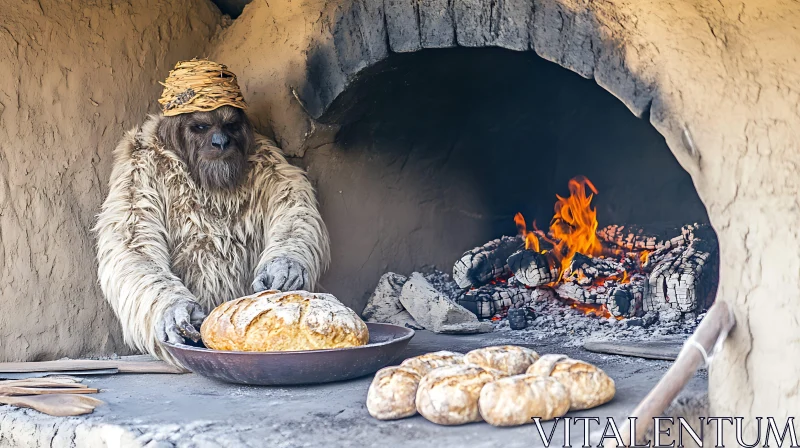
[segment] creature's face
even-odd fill
[[[246,174],[248,155],[252,152],[254,145],[254,137],[252,125],[242,110],[228,105],[209,112],[198,112],[163,118],[158,131],[159,137],[164,143],[182,157],[187,164],[194,179],[205,188],[216,190],[230,190],[239,185]]]

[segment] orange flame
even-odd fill
[[[650,252],[651,251],[645,250],[641,250],[643,251],[639,254],[640,262],[640,266],[645,266],[647,263],[649,258]]]
[[[597,190],[588,178],[578,176],[569,181],[570,196],[566,198],[557,195],[557,201],[555,205],[555,214],[551,221],[550,231],[556,242],[554,253],[560,258],[562,274],[568,267],[577,251],[588,256],[598,256],[602,254],[602,245],[596,233],[598,225],[595,209],[590,206],[593,194],[587,194],[586,190],[587,186],[594,194],[598,194]]]
[[[521,213],[517,213],[514,218],[515,223],[517,227],[519,234],[520,235],[525,237],[525,249],[534,251],[539,252],[540,248],[539,241],[535,233],[527,231],[525,219]]]
[[[526,249],[540,251],[540,239],[552,245],[553,249],[545,252],[560,266],[558,278],[548,286],[555,287],[561,282],[574,281],[580,284],[589,283],[585,274],[581,271],[572,272],[569,277],[564,275],[577,252],[587,256],[603,258],[605,256],[627,258],[633,262],[637,256],[642,268],[647,262],[652,251],[644,250],[631,253],[612,248],[604,249],[602,243],[597,234],[598,225],[596,209],[592,208],[591,201],[598,191],[590,180],[582,176],[577,176],[569,181],[569,196],[565,198],[558,195],[548,234],[537,228],[535,220],[532,224],[534,231],[528,231],[523,214],[517,213],[514,218],[519,234],[525,237]],[[570,299],[563,299],[570,307],[586,314],[605,318],[614,317],[619,320],[623,316],[614,316],[605,305],[586,304]],[[626,268],[621,274],[614,274],[608,277],[600,277],[592,279],[591,286],[604,286],[606,281],[613,280],[624,284],[632,281]]]

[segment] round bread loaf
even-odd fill
[[[416,397],[416,403],[417,411],[429,421],[443,425],[458,425],[481,420],[478,405],[481,390],[485,384],[502,377],[500,372],[487,370],[477,366],[459,365],[436,368],[424,376],[419,385]]]
[[[569,393],[564,386],[553,378],[522,374],[504,378],[486,384],[481,391],[479,402],[480,413],[483,419],[494,426],[513,426],[533,423],[532,417],[538,417],[542,420],[549,420],[562,416],[568,412],[570,407]]]
[[[401,364],[401,366],[416,370],[423,377],[432,370],[442,367],[463,364],[464,362],[464,355],[460,353],[448,351],[437,351],[406,359]]]
[[[382,420],[398,419],[414,415],[417,411],[415,402],[418,385],[422,377],[415,369],[399,366],[393,366],[381,369],[376,374],[368,391],[366,404],[369,414],[375,418]]]
[[[516,375],[525,373],[526,369],[538,359],[539,355],[534,351],[524,347],[509,345],[497,346],[486,347],[470,351],[464,356],[464,362],[489,369],[494,369],[502,372],[506,375]]]
[[[330,294],[319,294],[301,291],[285,292],[266,291],[224,303],[211,312],[201,326],[201,336],[206,346],[210,349],[236,351],[293,351],[341,348],[365,345],[369,339],[368,328],[354,311],[345,306]]]
[[[615,396],[615,382],[603,370],[587,362],[572,359],[564,355],[544,355],[536,362],[528,368],[527,374],[553,378],[565,386],[569,393],[571,405],[569,410],[581,410],[593,408],[609,401]]]

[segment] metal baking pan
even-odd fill
[[[370,338],[367,345],[340,349],[274,352],[245,352],[212,350],[201,346],[165,343],[166,349],[188,369],[197,374],[226,382],[239,384],[276,386],[325,383],[346,380],[371,374],[397,360],[414,334],[414,330],[389,324],[367,323]]]

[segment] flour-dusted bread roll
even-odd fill
[[[485,421],[495,426],[513,426],[533,423],[532,417],[539,417],[542,421],[562,416],[570,410],[570,401],[569,394],[565,387],[554,378],[523,374],[504,378],[486,384],[481,391],[479,402],[480,414]]]
[[[358,346],[367,344],[369,337],[368,328],[354,311],[345,306],[330,294],[318,294],[301,291],[284,292],[266,291],[224,303],[211,312],[201,326],[201,336],[206,346],[211,349],[237,351],[286,351],[328,349]]]
[[[371,416],[381,420],[388,420],[404,418],[416,414],[416,396],[418,385],[422,377],[415,369],[399,366],[393,366],[381,369],[376,374],[370,386],[367,397],[366,406]]]
[[[435,369],[424,376],[419,385],[416,398],[417,411],[428,420],[435,423],[445,425],[458,425],[481,420],[478,405],[481,390],[484,385],[503,376],[500,372],[487,370],[477,366],[456,365]]]
[[[591,364],[570,358],[564,355],[544,355],[527,370],[528,374],[552,378],[564,385],[570,394],[571,410],[580,410],[593,408],[611,400],[615,394],[615,382],[603,370]]]
[[[463,354],[449,351],[438,351],[406,359],[398,366],[389,367],[379,370],[376,374],[368,392],[367,401],[367,409],[373,417],[383,420],[397,419],[413,415],[417,412],[415,403],[418,386],[422,378],[430,371],[440,367],[463,364]]]
[[[421,376],[425,376],[429,372],[437,368],[462,364],[464,363],[464,356],[462,353],[447,351],[437,351],[414,357],[404,360],[400,365],[416,370]]]
[[[539,359],[539,355],[534,351],[524,347],[509,345],[499,346],[486,347],[470,351],[464,356],[464,362],[485,368],[498,370],[502,372],[506,375],[516,375],[524,373],[529,366]]]

